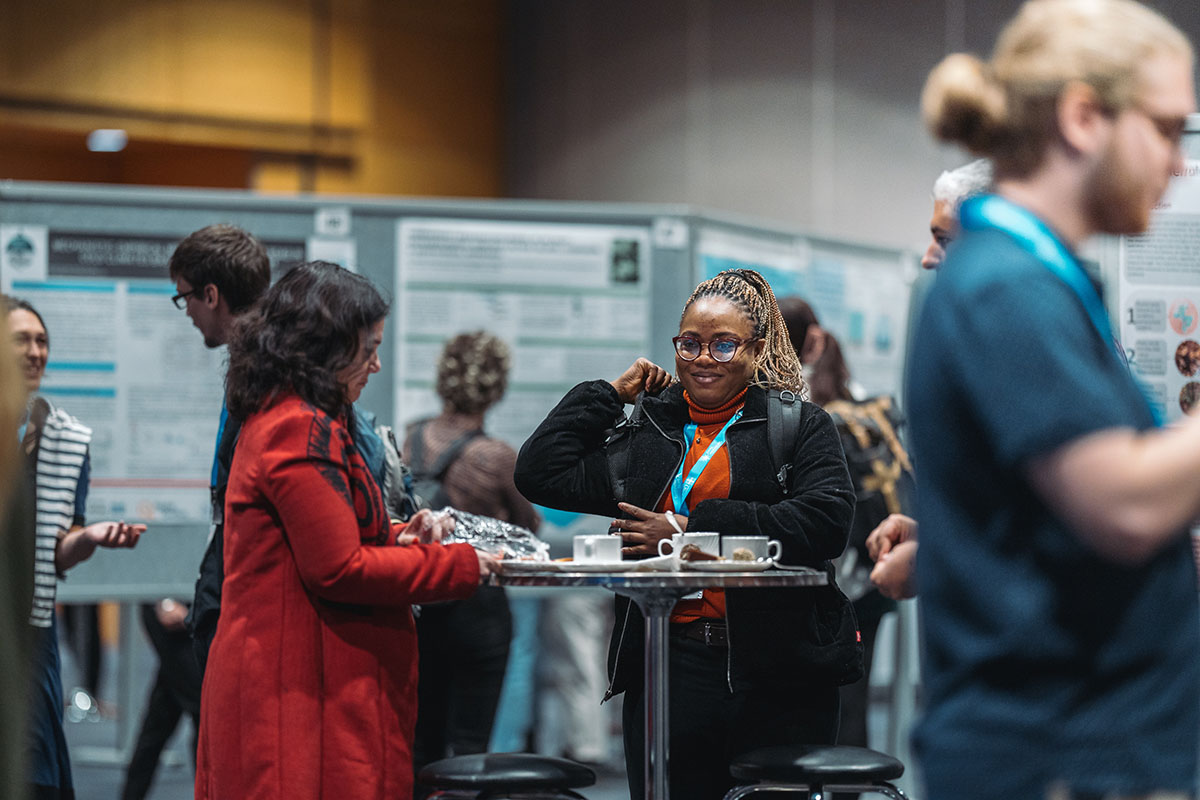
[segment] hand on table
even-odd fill
[[[674,533],[679,532],[669,521],[667,514],[654,512],[626,503],[618,503],[619,508],[628,514],[628,518],[614,519],[612,524],[620,534],[625,545],[622,550],[624,557],[642,555],[659,556],[658,542],[663,539],[670,539]],[[674,518],[682,530],[686,530],[688,517],[675,514]]]
[[[491,574],[498,572],[500,568],[500,558],[482,550],[476,549],[476,554],[479,566],[479,583],[481,584],[485,582]]]

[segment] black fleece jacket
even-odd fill
[[[731,535],[766,535],[782,542],[782,563],[826,569],[831,581],[829,587],[728,590],[726,596],[730,646],[728,678],[800,684],[852,682],[862,675],[861,651],[851,605],[834,583],[829,560],[839,555],[846,545],[853,516],[855,494],[835,425],[821,407],[803,402],[799,432],[793,447],[787,491],[777,480],[767,436],[767,392],[752,386],[746,396],[743,417],[729,428],[730,497],[702,501],[690,512],[687,529]],[[642,403],[642,420],[624,425],[624,406],[610,383],[600,380],[579,384],[564,397],[521,448],[516,465],[515,484],[529,500],[548,507],[606,516],[621,516],[614,493],[609,454],[627,451],[631,457],[621,459],[615,474],[625,476],[622,500],[647,509],[655,509],[687,452],[682,428],[691,420],[678,383]],[[618,611],[609,654],[610,696],[641,680],[644,623],[641,614],[625,598],[618,598]]]

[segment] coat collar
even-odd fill
[[[679,382],[675,382],[657,396],[647,396],[643,401],[642,410],[656,423],[666,431],[681,431],[690,420],[687,404],[683,397],[683,387]],[[767,391],[751,385],[746,394],[742,422],[762,420],[766,420],[767,404]]]

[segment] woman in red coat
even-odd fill
[[[417,642],[410,604],[467,597],[495,566],[495,560],[465,544],[441,545],[441,527],[427,511],[415,515],[406,526],[389,522],[380,491],[352,441],[351,406],[380,364],[377,356],[388,306],[369,281],[334,265],[315,261],[292,269],[243,319],[231,344],[226,398],[231,413],[244,419],[227,490],[222,612],[204,680],[195,796],[199,800],[358,798],[380,800],[412,796],[411,749],[416,712]]]

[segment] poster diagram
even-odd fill
[[[1190,413],[1200,413],[1200,161],[1189,160],[1180,174],[1176,175],[1154,214],[1149,231],[1145,235],[1121,238],[1120,247],[1119,307],[1121,340],[1132,369],[1150,401],[1168,422]]]

